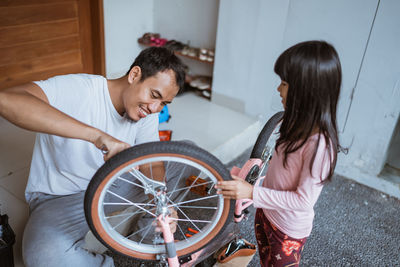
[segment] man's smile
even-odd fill
[[[143,108],[139,107],[140,118],[141,117],[143,118],[146,117],[149,113],[144,110]]]

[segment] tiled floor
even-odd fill
[[[15,245],[14,246],[15,266],[23,266],[21,256],[21,243],[23,230],[28,216],[28,207],[25,201],[24,192],[29,170],[33,146],[35,138],[35,134],[21,129],[0,118],[0,204],[1,214],[6,213],[9,217],[9,222],[17,236]]]
[[[168,123],[162,123],[159,129],[169,129],[173,131],[172,140],[190,139],[198,145],[213,154],[225,164],[235,158],[248,148],[254,144],[261,124],[254,119],[217,105],[205,99],[190,93],[177,97],[169,107],[169,112],[172,117]],[[24,198],[24,192],[29,170],[35,134],[18,128],[1,118],[0,119],[0,205],[1,212],[8,214],[10,223],[17,236],[17,241],[14,246],[15,266],[22,266],[21,242],[23,231],[28,215],[28,208]]]

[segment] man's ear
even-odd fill
[[[141,68],[139,66],[135,66],[129,71],[128,77],[128,81],[131,85],[134,81],[139,81],[141,77]]]

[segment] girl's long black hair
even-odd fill
[[[292,153],[304,145],[308,138],[317,131],[319,133],[313,156],[309,167],[311,172],[317,151],[320,138],[322,135],[328,147],[328,153],[331,164],[328,175],[324,181],[330,180],[333,174],[337,159],[337,153],[340,146],[339,144],[336,115],[337,104],[340,92],[342,76],[340,60],[334,47],[325,41],[307,41],[295,45],[289,48],[282,53],[277,60],[274,67],[274,71],[280,76],[281,80],[289,84],[282,124],[281,123],[280,134],[276,147],[282,146],[284,155],[284,166],[286,166],[288,154]]]

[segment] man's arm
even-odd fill
[[[32,82],[27,84],[13,87],[8,89],[0,90],[0,115],[12,123],[22,128],[33,131],[38,132],[55,135],[68,138],[81,139],[92,143],[99,149],[105,149],[110,152],[103,157],[106,160],[121,151],[129,147],[129,144],[122,142],[103,132],[93,127],[83,123],[73,118],[51,106],[43,90],[37,85]]]

